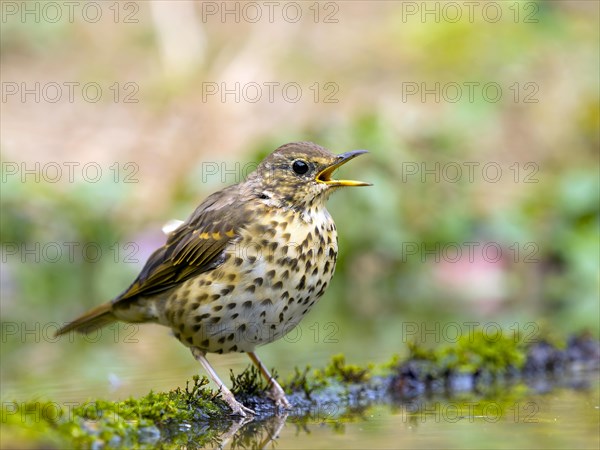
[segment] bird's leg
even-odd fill
[[[248,414],[253,415],[256,413],[255,412],[239,403],[235,398],[233,394],[220,379],[206,358],[204,351],[196,347],[190,347],[191,351],[196,360],[200,362],[211,378],[217,385],[221,393],[223,398],[232,410],[234,415],[238,415],[246,418]]]
[[[248,355],[252,361],[257,367],[262,375],[267,381],[270,388],[269,391],[269,397],[274,400],[277,406],[287,409],[291,409],[291,406],[285,395],[284,391],[280,385],[270,373],[266,367],[254,352],[248,352]]]

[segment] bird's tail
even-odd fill
[[[76,331],[83,334],[86,334],[94,331],[116,321],[117,317],[113,314],[112,303],[109,302],[94,308],[60,329],[56,332],[55,337],[72,331]]]

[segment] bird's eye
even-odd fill
[[[295,160],[292,165],[292,168],[296,174],[301,175],[305,174],[308,172],[309,168],[308,164],[304,161],[299,159],[300,160]]]

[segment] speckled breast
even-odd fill
[[[256,346],[274,341],[293,329],[320,298],[329,284],[334,272],[337,254],[337,235],[335,225],[327,209],[311,209],[304,213],[287,210],[283,211],[278,210],[262,216],[263,220],[252,224],[244,229],[238,239],[227,248],[223,264],[216,269],[189,280],[169,295],[166,310],[174,311],[167,317],[162,317],[160,322],[173,328],[176,337],[186,345],[198,347],[208,352],[224,353],[253,351]]]

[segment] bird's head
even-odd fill
[[[356,150],[337,155],[332,153],[326,149],[310,142],[289,143],[280,147],[264,159],[250,176],[247,181],[251,183],[257,196],[269,203],[287,207],[302,208],[313,205],[324,205],[330,193],[340,187],[347,186],[371,186],[367,182],[331,178],[334,172],[341,165],[368,151],[364,150]]]

